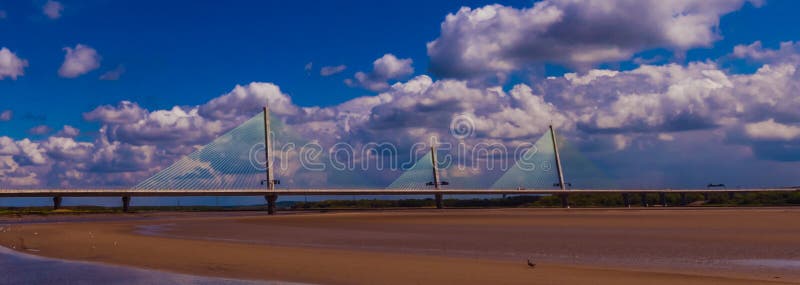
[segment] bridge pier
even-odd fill
[[[276,212],[276,205],[277,195],[275,194],[269,194],[264,196],[267,202],[267,209],[268,215],[274,215]]]
[[[643,207],[647,207],[647,194],[643,192],[644,193],[640,193],[641,199],[641,203]]]
[[[122,196],[122,208],[123,212],[129,212],[129,209],[131,197],[129,196]]]
[[[569,203],[568,194],[560,194],[560,195],[561,200],[562,208],[570,208]]]
[[[663,207],[667,207],[666,193],[664,192],[659,192],[659,197],[661,206]]]
[[[680,205],[682,206],[686,206],[688,205],[687,200],[687,193],[683,192],[681,192],[680,195],[680,201],[681,199]]]
[[[622,195],[624,206],[629,208],[631,207],[630,198],[629,194],[627,193],[622,193]]]
[[[443,196],[441,193],[437,193],[435,194],[435,198],[436,208],[438,209],[442,209],[444,208],[443,201]]]
[[[62,201],[62,197],[60,196],[54,196],[53,199],[53,209],[56,210],[60,209],[61,207]]]
[[[708,196],[710,196],[708,192],[705,192],[703,193],[704,201],[709,201],[710,199],[710,197]]]

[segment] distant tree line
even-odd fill
[[[692,193],[685,195],[688,206],[783,206],[800,205],[800,192],[764,192],[762,193],[737,193],[731,196],[727,193],[715,193],[709,194],[708,201],[702,193]],[[382,208],[416,208],[435,207],[435,202],[432,198],[422,199],[383,200],[373,199],[329,200],[310,202],[294,202],[289,208],[298,210],[307,209],[359,209]],[[509,196],[505,197],[463,199],[444,199],[445,207],[457,208],[484,207],[561,207],[561,199],[557,196]],[[569,199],[571,207],[624,207],[624,201],[621,194],[570,194]],[[668,206],[681,206],[681,196],[677,193],[668,193],[665,198]],[[661,204],[659,194],[653,193],[646,195],[645,201],[648,206],[656,206]],[[639,207],[643,205],[641,195],[632,193],[628,196],[632,207]]]

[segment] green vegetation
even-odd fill
[[[686,194],[686,201],[690,206],[781,206],[800,205],[800,192],[787,192],[777,193],[772,192],[768,193],[739,193],[731,197],[725,193],[718,193],[710,194],[706,202],[702,193]],[[406,208],[435,207],[435,200],[430,199],[378,200],[373,199],[345,200],[329,200],[314,202],[297,202],[290,207],[295,210],[312,209],[362,209],[385,208]],[[560,196],[510,196],[503,198],[463,199],[444,199],[444,207],[457,208],[526,207],[561,207]],[[624,201],[621,194],[571,194],[569,198],[570,206],[587,208],[594,207],[624,207]],[[668,205],[681,205],[681,199],[679,194],[673,193],[665,196]],[[646,199],[647,205],[660,205],[660,197],[656,194],[647,194]],[[641,207],[642,203],[640,194],[630,194],[630,202],[632,207]]]

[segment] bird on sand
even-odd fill
[[[528,259],[527,261],[527,265],[532,268],[534,268],[536,265],[536,263],[532,262],[531,259]]]

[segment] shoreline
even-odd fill
[[[360,283],[365,284],[393,284],[449,282],[472,284],[489,282],[515,284],[582,283],[636,284],[642,282],[661,284],[680,282],[686,284],[751,284],[755,282],[800,282],[800,278],[787,274],[774,278],[774,271],[760,269],[759,279],[746,279],[752,274],[709,267],[694,271],[652,263],[653,258],[645,248],[638,248],[629,256],[634,260],[649,261],[651,266],[628,267],[624,264],[560,262],[539,256],[535,270],[525,266],[526,246],[549,241],[539,235],[566,234],[565,239],[591,240],[598,237],[571,236],[571,232],[548,233],[552,230],[578,228],[588,234],[607,235],[600,228],[605,226],[623,229],[633,227],[640,231],[671,232],[674,225],[682,225],[680,231],[689,235],[699,230],[694,238],[716,237],[713,232],[702,232],[703,225],[670,222],[664,218],[682,219],[684,215],[716,218],[729,216],[732,212],[752,216],[786,216],[790,219],[800,216],[800,209],[732,209],[687,211],[612,209],[570,210],[515,209],[479,210],[350,212],[289,214],[270,217],[251,213],[230,216],[226,212],[214,214],[179,213],[133,214],[133,218],[125,220],[40,221],[9,224],[0,219],[0,226],[13,228],[0,231],[0,246],[13,246],[20,242],[14,238],[24,238],[26,247],[40,249],[35,255],[75,260],[84,260],[204,276],[326,284]],[[747,233],[753,229],[755,234],[770,227],[754,224],[752,229],[744,229],[742,236],[725,241],[733,245],[746,244],[759,237]],[[800,236],[796,225],[771,240],[777,245],[796,246],[792,239]],[[474,226],[500,231],[499,238],[469,236],[477,231]],[[520,251],[521,258],[498,258],[494,253],[504,248],[511,252]],[[637,223],[639,218],[665,222],[667,228]],[[141,226],[173,224],[149,233],[140,232]],[[768,251],[755,251],[754,258],[772,257]],[[450,251],[439,251],[433,242],[442,242]],[[471,254],[459,255],[456,251],[478,247]],[[672,247],[670,243],[651,241],[657,247]],[[611,240],[608,245],[610,252],[620,249]],[[422,248],[432,249],[429,254],[417,252]],[[548,252],[544,246],[545,254],[556,255],[559,249]],[[735,228],[736,224],[727,223],[721,226]],[[594,249],[579,248],[575,250],[589,252]],[[681,240],[687,236],[676,235],[673,239]],[[604,254],[606,249],[598,249],[596,253]],[[518,233],[517,238],[506,233]]]
[[[4,247],[0,247],[1,271],[13,271],[17,274],[0,277],[0,283],[9,284],[73,283],[118,284],[138,284],[149,283],[172,284],[218,284],[241,285],[307,285],[300,283],[293,283],[277,281],[247,280],[198,276],[112,264],[101,263],[89,261],[60,259],[36,255],[31,252],[25,252]],[[42,272],[35,274],[39,276],[24,275],[25,271],[34,267],[39,271],[44,271],[44,278]],[[86,272],[91,273],[91,276],[87,277]]]

